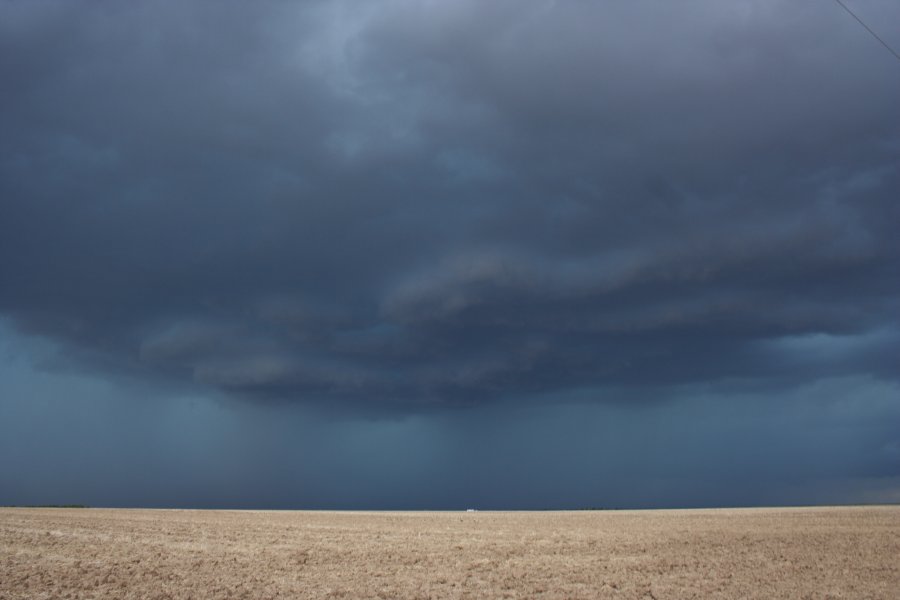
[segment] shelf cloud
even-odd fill
[[[245,397],[410,411],[533,393],[549,398],[572,388],[774,378],[797,339],[852,348],[837,366],[807,357],[801,377],[832,369],[896,379],[900,342],[897,332],[900,250],[897,240],[900,77],[889,57],[830,7],[777,2],[679,3],[431,2],[396,0],[356,7],[346,2],[113,5],[108,3],[6,3],[1,31],[4,81],[0,225],[0,308],[20,329],[60,340],[75,357],[144,377],[196,382]],[[875,334],[882,349],[874,359],[860,343]],[[884,21],[900,17],[878,4]]]

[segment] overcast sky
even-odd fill
[[[691,506],[900,501],[900,61],[831,0],[605,0],[407,0],[271,2],[0,1],[0,504],[86,503],[91,505],[316,508],[537,508]],[[891,0],[848,0],[847,5],[896,49],[900,4]]]

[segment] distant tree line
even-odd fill
[[[40,505],[6,505],[3,507],[10,508],[89,508],[89,506],[82,504],[42,504]]]

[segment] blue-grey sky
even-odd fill
[[[530,508],[733,505],[900,501],[900,63],[835,2],[772,0],[606,1],[422,0],[140,3],[0,0],[0,504],[85,503],[93,505],[338,508]],[[847,2],[896,49],[900,5],[887,0]]]

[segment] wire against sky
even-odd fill
[[[849,8],[840,0],[835,0],[840,6],[858,22],[877,40],[896,58],[900,61],[900,54],[899,54],[864,22]]]

